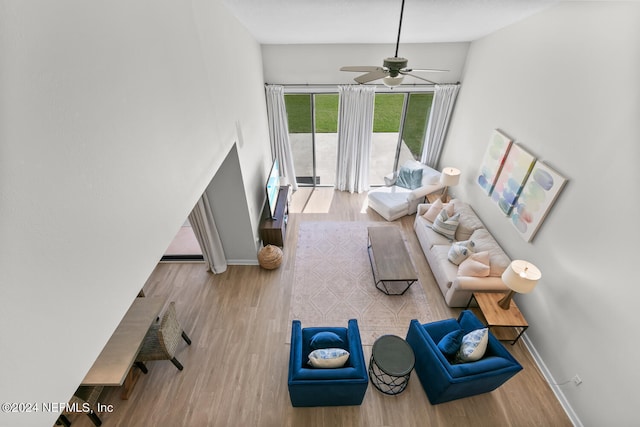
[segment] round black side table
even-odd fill
[[[394,335],[385,335],[375,340],[372,350],[369,367],[369,373],[372,384],[380,391],[385,394],[394,395],[401,393],[407,386],[411,372],[414,367],[415,361],[415,357],[412,349],[404,339]]]

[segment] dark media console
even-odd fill
[[[269,244],[281,247],[283,247],[286,233],[286,225],[288,218],[288,200],[289,186],[280,186],[273,218],[268,217],[261,222],[260,229],[260,236],[265,246]]]

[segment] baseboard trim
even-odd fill
[[[251,265],[251,266],[255,265],[259,265],[259,263],[257,259],[254,260],[250,259],[249,260],[245,259],[241,259],[233,260],[235,259],[230,259],[226,261],[228,265]]]
[[[525,332],[521,338],[523,342],[529,351],[538,367],[548,383],[550,387],[568,416],[575,427],[584,427],[581,421],[566,398],[563,391],[556,381],[533,344]]]

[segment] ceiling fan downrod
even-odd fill
[[[400,17],[399,22],[397,38],[395,53],[394,57],[398,57],[399,46],[401,31],[402,23],[403,19],[403,15],[405,0],[402,0],[401,7]]]

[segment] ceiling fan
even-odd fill
[[[428,69],[415,69],[407,68],[408,62],[407,58],[398,57],[398,53],[405,0],[402,0],[397,39],[394,57],[384,58],[382,67],[376,66],[345,66],[340,68],[341,71],[356,72],[363,72],[365,73],[353,79],[358,83],[362,84],[382,79],[385,86],[391,87],[395,87],[401,84],[405,75],[407,75],[425,81],[431,84],[437,83],[411,73],[412,72],[445,72],[450,70]]]

